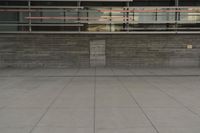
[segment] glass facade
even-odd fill
[[[200,31],[200,2],[197,0],[134,0],[105,0],[101,1],[93,0],[78,1],[60,0],[55,1],[51,0],[45,0],[41,1],[33,0],[28,1],[22,0],[18,1],[8,0],[2,0],[0,3],[0,32],[70,32],[109,32],[113,33],[118,32],[156,32],[163,31],[161,32],[170,31]]]

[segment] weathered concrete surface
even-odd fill
[[[106,44],[106,66],[111,67],[199,67],[200,61],[200,35],[91,35],[75,35],[53,34],[9,34],[4,35],[2,33],[0,36],[0,67],[12,67],[31,68],[38,67],[53,68],[86,67],[90,67],[90,41],[99,40],[105,40]],[[194,49],[187,49],[187,45],[192,45]]]

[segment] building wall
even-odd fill
[[[8,67],[31,68],[39,67],[52,68],[90,67],[90,41],[97,40],[105,40],[106,44],[106,66],[109,67],[200,67],[200,35],[132,35],[128,35],[124,34],[118,35],[103,35],[83,34],[77,35],[73,34],[69,35],[65,34],[0,34],[0,67]],[[187,49],[187,45],[192,45],[194,49]]]

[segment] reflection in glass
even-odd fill
[[[39,1],[32,2],[30,8],[27,1],[26,4],[15,4],[8,2],[0,2],[0,31],[24,31],[28,32],[35,31],[61,31],[92,32],[123,32],[146,31],[177,31],[182,30],[189,31],[187,30],[196,31],[200,29],[200,8],[195,6],[191,7],[181,6],[183,7],[176,7],[170,0],[166,0],[161,4],[161,0],[156,0],[158,5],[157,7],[155,4],[155,0],[144,2],[144,6],[141,6],[141,1],[137,0],[133,2],[129,2],[129,6],[126,2],[117,2],[112,5],[111,2],[80,2],[82,3],[76,2],[64,1],[60,3],[52,2],[46,2],[44,1],[40,3]]]

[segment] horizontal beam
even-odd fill
[[[81,32],[83,31],[79,32],[64,32],[66,31],[62,32],[64,31],[59,32],[49,31],[38,31],[40,32],[34,31],[30,32],[26,31],[28,32],[23,31],[19,32],[10,32],[12,31],[8,32],[10,31],[6,32],[1,32],[0,30],[0,34],[200,34],[200,31],[166,31],[160,32],[156,31],[154,32],[150,31],[134,32]]]
[[[198,11],[196,10],[178,10],[180,9],[176,10],[160,10],[156,9],[150,10],[142,10],[134,9],[136,10],[132,9],[134,10],[95,10],[96,12],[111,13],[109,12],[114,13],[114,12],[119,13],[176,13],[174,12],[183,13],[200,13],[199,9]],[[35,10],[32,8],[28,9],[0,9],[0,12],[41,12],[44,10],[39,9],[41,10]]]
[[[30,0],[30,2],[39,1],[53,1],[57,2],[62,1],[66,1],[66,2],[68,1],[73,2],[71,1],[76,2],[85,1],[98,2],[103,2],[101,1],[106,2],[131,2],[134,0]],[[3,1],[29,1],[27,0],[0,0]]]
[[[145,0],[29,0],[32,1],[71,1],[75,2],[80,1],[99,1],[97,2],[106,1],[147,1]],[[14,0],[1,0],[4,1],[16,1]],[[26,0],[15,0],[18,1],[28,1]],[[169,1],[167,0],[162,0],[163,1]],[[156,0],[156,1],[160,1],[160,0]]]
[[[92,6],[90,7],[99,8],[111,8],[109,7],[118,8],[120,7],[125,8],[171,8],[175,9],[180,8],[180,9],[182,8],[186,9],[184,8],[200,8],[200,6],[115,6],[109,5],[111,6],[106,6],[100,5],[102,6]],[[38,6],[30,5],[31,8],[78,8],[83,7],[83,6],[77,6],[79,5],[75,6],[50,6],[46,5],[42,6]],[[10,5],[12,6],[6,5],[2,6],[0,6],[0,8],[26,8],[30,6],[26,5],[28,6],[16,6]],[[87,5],[84,6],[85,7],[87,7]]]
[[[194,28],[188,27],[178,28],[180,27],[174,28],[168,28],[162,27],[164,28],[120,28],[123,30],[200,30],[200,28]],[[71,26],[85,26],[82,24],[30,24],[32,25],[26,24],[0,24],[0,26],[68,26],[66,27]]]

